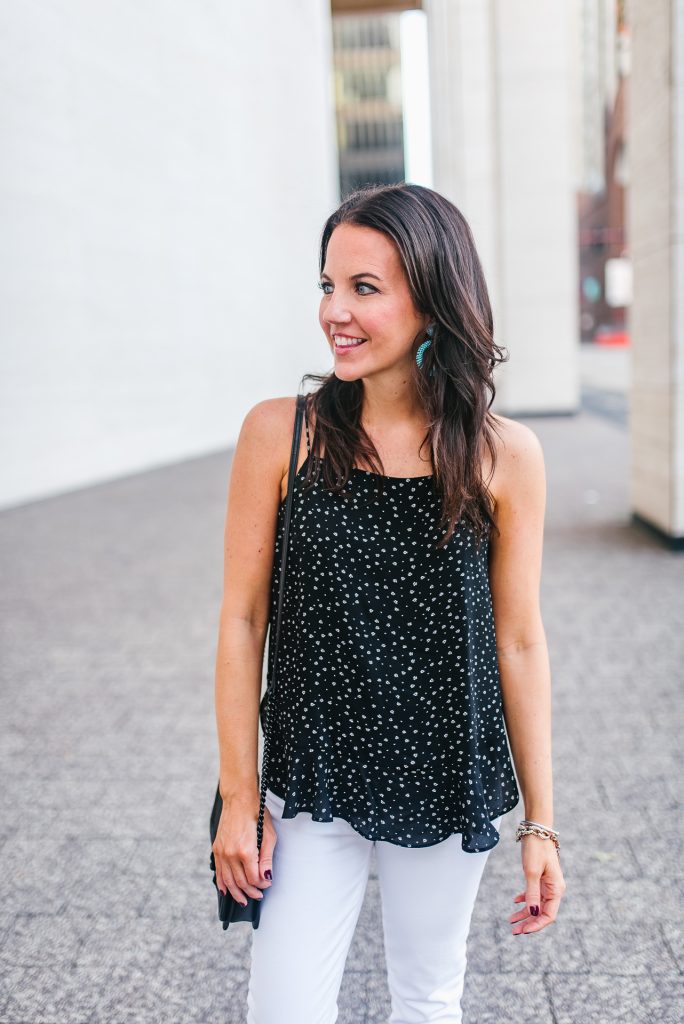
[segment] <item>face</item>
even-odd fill
[[[325,266],[320,281],[323,294],[320,305],[319,321],[334,355],[336,377],[346,380],[354,380],[393,370],[405,373],[414,358],[415,343],[425,339],[425,330],[431,321],[428,316],[419,314],[414,307],[407,281],[396,246],[384,233],[368,227],[342,223],[334,229],[328,243]]]

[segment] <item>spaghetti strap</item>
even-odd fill
[[[304,413],[306,434],[307,446],[307,453],[310,454],[311,450],[309,430],[308,411],[308,401],[305,400],[304,405]]]

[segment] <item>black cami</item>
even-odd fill
[[[488,569],[488,535],[477,553],[471,525],[461,520],[446,546],[438,552],[432,548],[444,531],[437,528],[441,502],[433,490],[433,477],[384,477],[385,494],[377,495],[378,474],[355,467],[347,486],[352,499],[330,494],[319,477],[311,490],[303,491],[303,479],[311,454],[307,421],[307,457],[295,478],[276,688],[271,714],[267,785],[284,802],[283,818],[308,810],[316,822],[341,817],[366,838],[408,847],[431,846],[458,832],[464,852],[491,850],[500,840],[492,821],[517,805],[520,797],[511,761],[503,716]],[[271,596],[268,678],[272,676],[285,501],[279,507]],[[266,696],[261,705],[262,728],[265,724]]]

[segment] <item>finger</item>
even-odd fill
[[[268,887],[272,884],[273,876],[273,861],[272,856],[262,856],[259,860],[259,884],[264,887]]]
[[[263,890],[267,888],[272,884],[271,880],[264,877],[260,867],[260,861],[256,860],[243,865],[245,869],[245,883],[250,895],[263,893]]]
[[[214,858],[214,869],[216,877],[216,883],[217,887],[222,894],[226,895],[227,888],[225,874],[225,865],[221,856],[216,852],[218,851],[212,849],[212,853]]]
[[[261,884],[272,885],[273,873],[273,854],[277,838],[277,834],[274,828],[267,830],[265,826],[263,833],[258,865]]]
[[[541,889],[540,876],[533,877],[529,877],[525,896],[528,912],[533,917],[539,917],[542,911]]]
[[[239,888],[245,895],[258,899],[264,898],[262,890],[248,880],[246,868],[249,868],[252,877],[258,877],[258,867],[256,859],[256,853],[253,858],[244,856],[242,859],[235,859],[231,861],[231,868],[236,883]]]
[[[555,919],[557,916],[560,905],[560,897],[554,897],[543,900],[542,905],[541,916],[546,916]]]
[[[231,872],[231,880],[228,885],[228,889],[232,897],[243,906],[247,906],[247,897],[246,895],[235,879],[233,874]]]
[[[523,926],[529,922],[534,922],[539,919],[529,914],[527,906],[525,907],[509,918],[509,923],[514,926],[512,929],[512,934],[520,934],[523,929]]]
[[[555,917],[552,917],[542,912],[538,917],[530,917],[520,926],[520,930],[515,933],[518,934],[522,933],[527,934],[539,931],[546,927],[546,926],[555,922]]]
[[[513,930],[514,934],[526,933],[538,931],[557,920],[557,916],[560,903],[560,897],[551,898],[543,900],[541,912],[538,916],[528,916],[522,919],[520,915],[516,915],[518,921],[517,926]]]
[[[257,888],[261,891],[266,888],[270,887],[272,883],[272,853],[274,844],[271,838],[267,835],[266,828],[264,830],[262,841],[261,851],[257,853],[257,858],[245,865],[245,870],[247,883]],[[271,878],[266,877],[266,871],[270,872]]]
[[[509,918],[509,923],[514,923],[526,919],[530,916],[528,913],[527,907],[526,907],[512,914]]]
[[[527,908],[526,906],[517,912],[514,912],[509,918],[509,922],[512,923],[517,920],[520,920],[523,916],[527,916]],[[526,902],[526,894],[524,892],[518,894],[513,898],[515,903]]]
[[[222,882],[223,888],[222,890],[224,895],[230,894],[232,898],[242,905],[246,905],[246,899],[244,895],[239,889],[236,883],[232,872],[227,861],[222,862]]]
[[[264,878],[261,866],[258,848],[249,859],[243,858],[242,865],[244,872],[246,886],[246,890],[250,895],[263,894],[263,890],[272,884],[271,880]],[[267,841],[266,836],[266,832],[264,831],[262,842],[262,850],[266,845]]]

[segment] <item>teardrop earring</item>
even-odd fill
[[[426,332],[427,338],[419,347],[416,353],[416,362],[418,367],[422,368],[424,353],[431,344],[434,336],[434,325],[431,325]],[[434,367],[430,375],[434,375]]]

